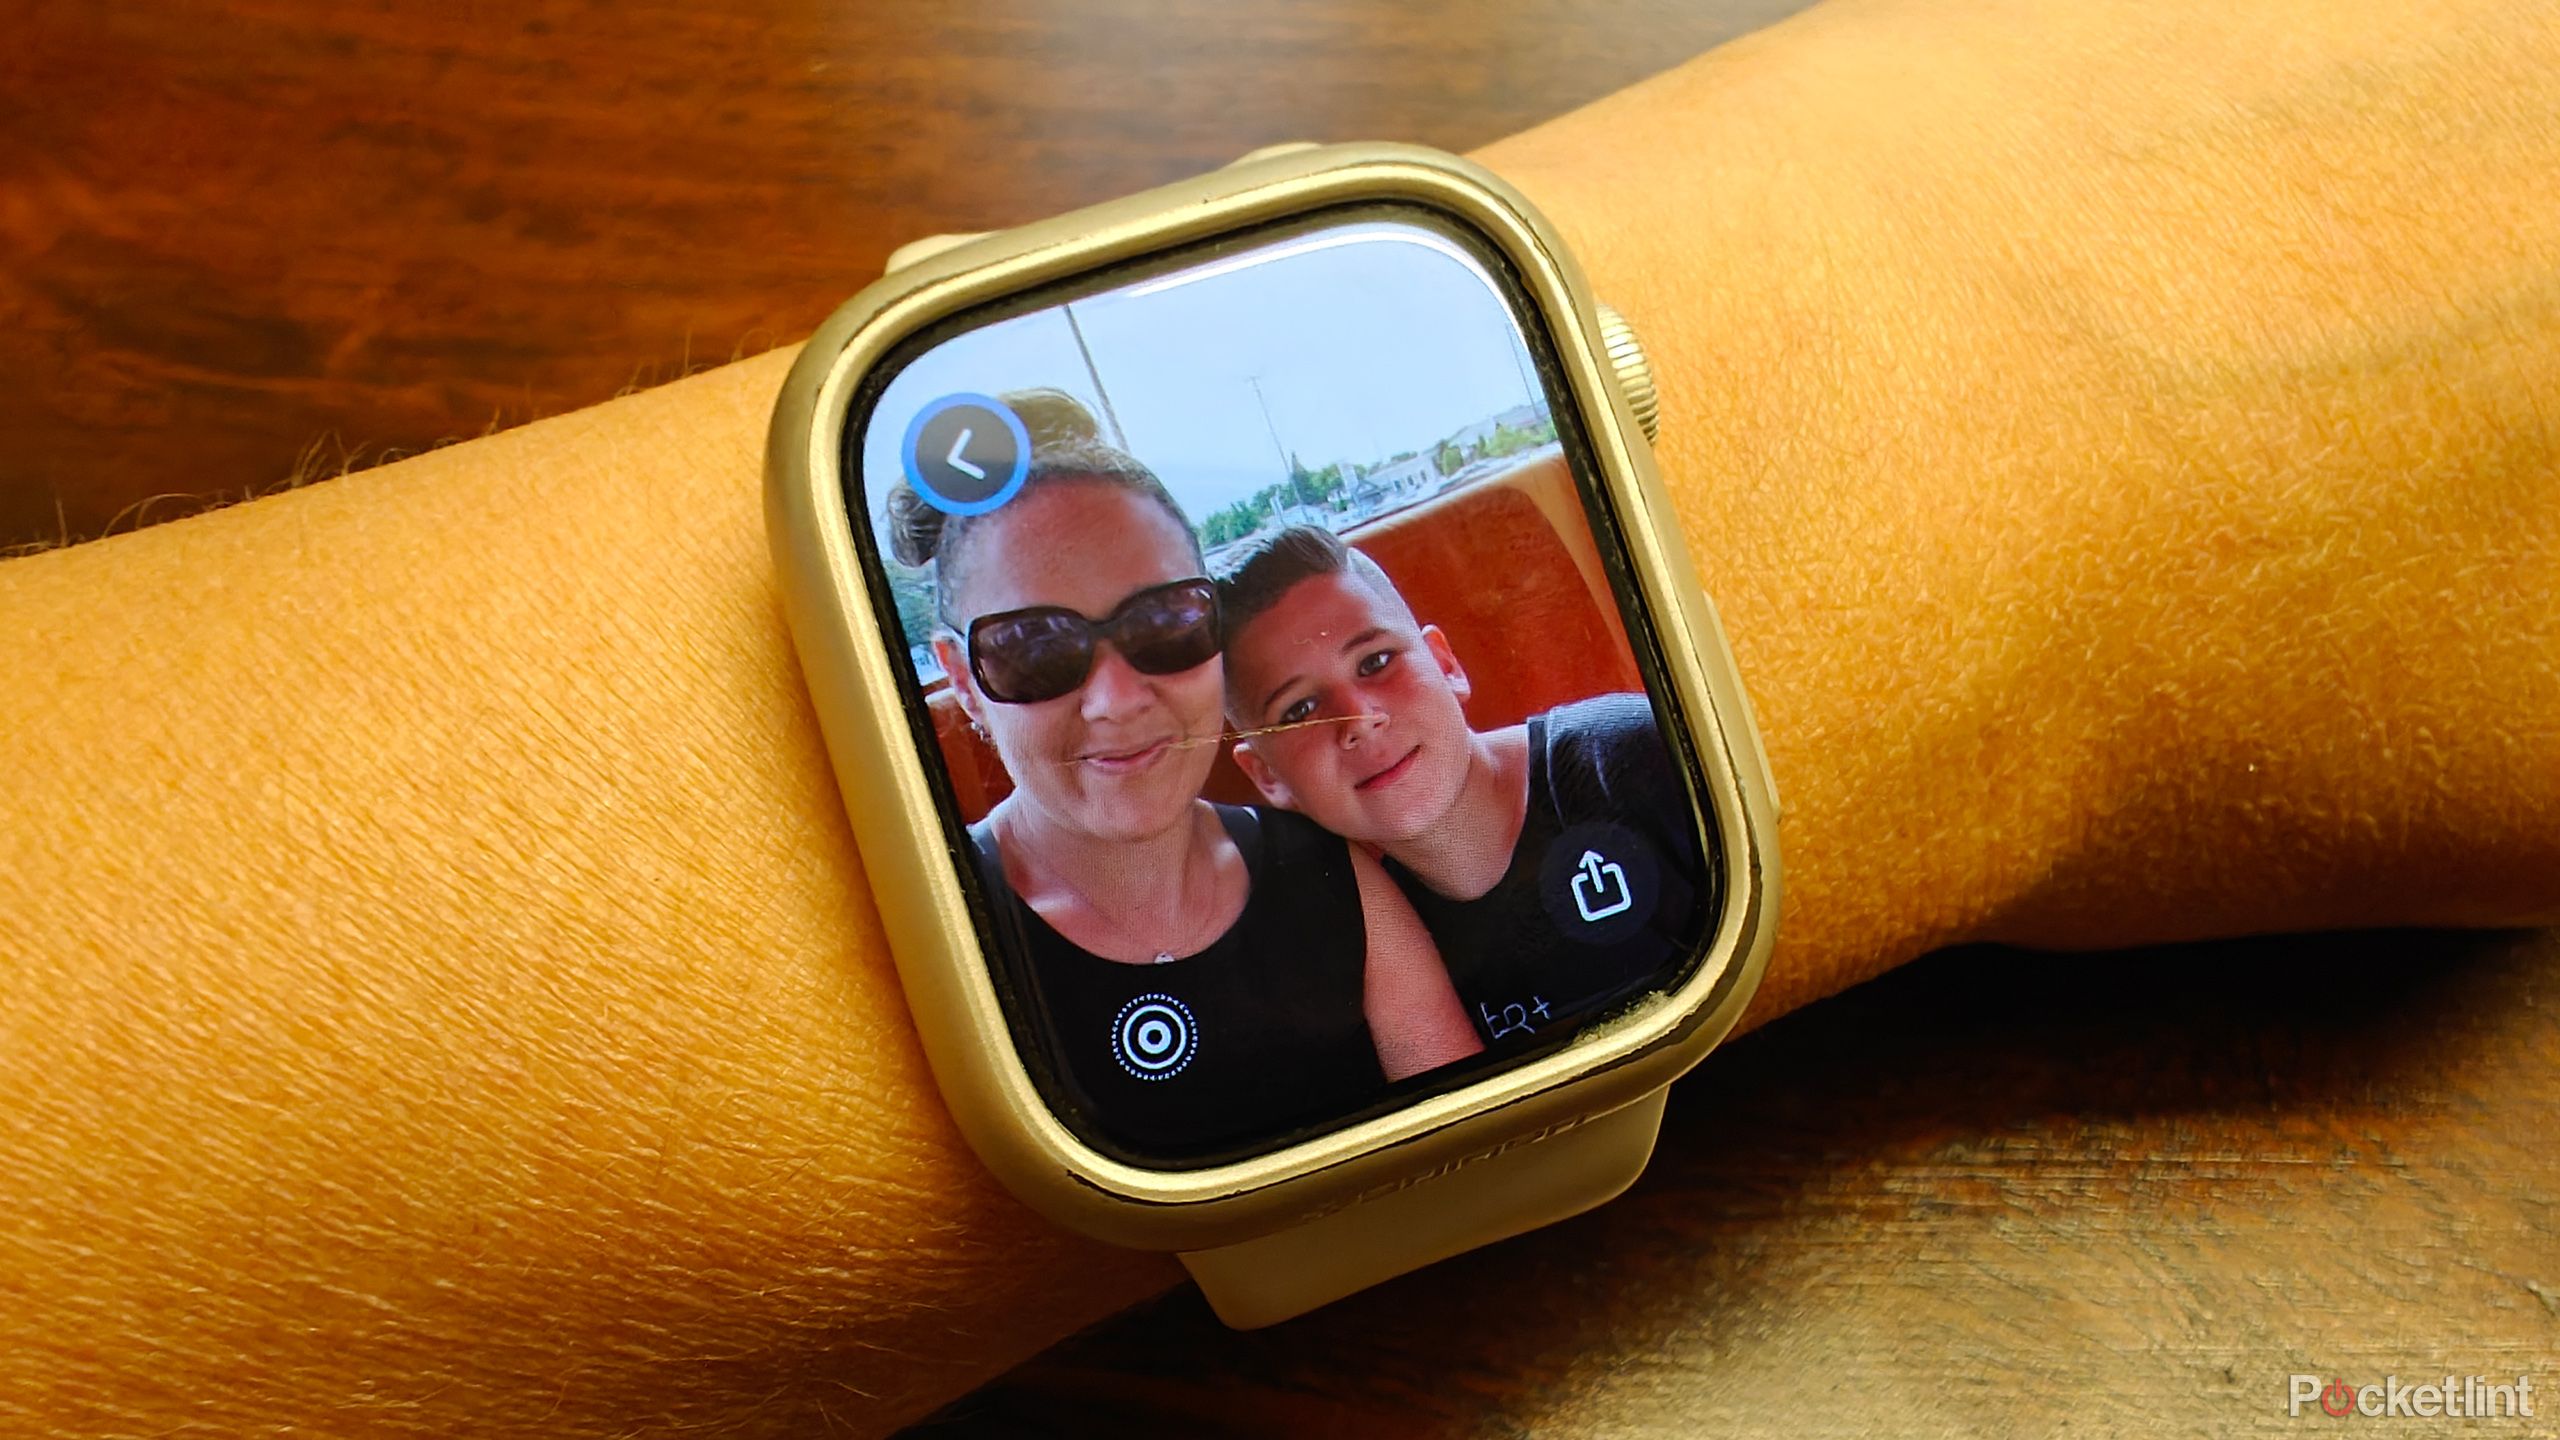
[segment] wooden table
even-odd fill
[[[0,98],[0,544],[78,540],[535,418],[798,337],[914,235],[1018,222],[1208,167],[1278,138],[1400,137],[1462,150],[1599,95],[1796,7],[1792,0],[1439,0],[1400,7],[1181,0],[712,6],[543,0],[501,9],[238,0],[148,7],[49,7],[18,17]],[[2103,957],[1949,953],[1751,1036],[1676,1090],[1662,1154],[1635,1193],[1589,1218],[1452,1263],[1271,1333],[1229,1335],[1181,1293],[1072,1341],[930,1423],[931,1434],[2290,1435],[2331,1421],[2286,1418],[2288,1375],[2533,1378],[2560,1388],[2560,1229],[2549,1121],[2560,1093],[2560,938],[2396,934],[2253,942]],[[2553,1421],[2382,1421],[2392,1433],[2554,1434]]]

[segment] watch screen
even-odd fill
[[[1524,1063],[1692,973],[1722,898],[1704,790],[1541,313],[1495,245],[1455,219],[1417,205],[1363,205],[1237,234],[953,317],[904,341],[856,394],[846,441],[847,503],[912,723],[1020,1058],[1056,1116],[1097,1151],[1154,1168],[1191,1168],[1263,1153]]]

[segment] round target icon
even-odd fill
[[[1173,1078],[1189,1064],[1198,1050],[1198,1034],[1191,1012],[1179,999],[1159,992],[1140,995],[1123,1005],[1113,1023],[1111,1042],[1114,1057],[1125,1071],[1140,1080],[1157,1081]]]

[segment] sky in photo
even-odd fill
[[[1334,462],[1377,463],[1400,451],[1424,452],[1442,436],[1537,398],[1533,368],[1502,294],[1474,259],[1428,227],[1398,222],[1372,222],[1288,239],[1162,277],[1023,315],[956,337],[918,358],[887,386],[862,443],[868,508],[876,518],[903,465],[898,451],[910,420],[930,401],[957,392],[988,394],[1044,386],[1067,391],[1103,418],[1105,394],[1121,433],[1102,418],[1103,439],[1117,440],[1162,479],[1194,521],[1286,478],[1285,451],[1315,470]],[[1093,359],[1088,368],[1065,312],[1069,307]]]

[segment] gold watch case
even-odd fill
[[[1369,143],[1268,149],[1210,174],[1008,231],[909,246],[886,276],[846,302],[814,333],[791,371],[775,409],[766,461],[768,528],[798,652],[910,1006],[945,1101],[978,1154],[1020,1198],[1059,1222],[1115,1244],[1192,1251],[1266,1235],[1574,1127],[1652,1094],[1695,1064],[1733,1028],[1765,968],[1778,904],[1777,805],[1753,719],[1712,604],[1698,588],[1638,415],[1619,381],[1624,322],[1604,334],[1602,310],[1555,232],[1516,191],[1472,162],[1415,146]],[[1094,1152],[1048,1110],[1018,1054],[901,697],[900,679],[863,574],[846,502],[844,429],[863,378],[905,336],[962,310],[1193,242],[1344,204],[1385,200],[1432,206],[1470,225],[1507,257],[1548,329],[1608,505],[1646,615],[1673,701],[1688,729],[1717,833],[1724,905],[1705,954],[1685,983],[1554,1052],[1391,1112],[1246,1160],[1199,1169],[1149,1170]]]

